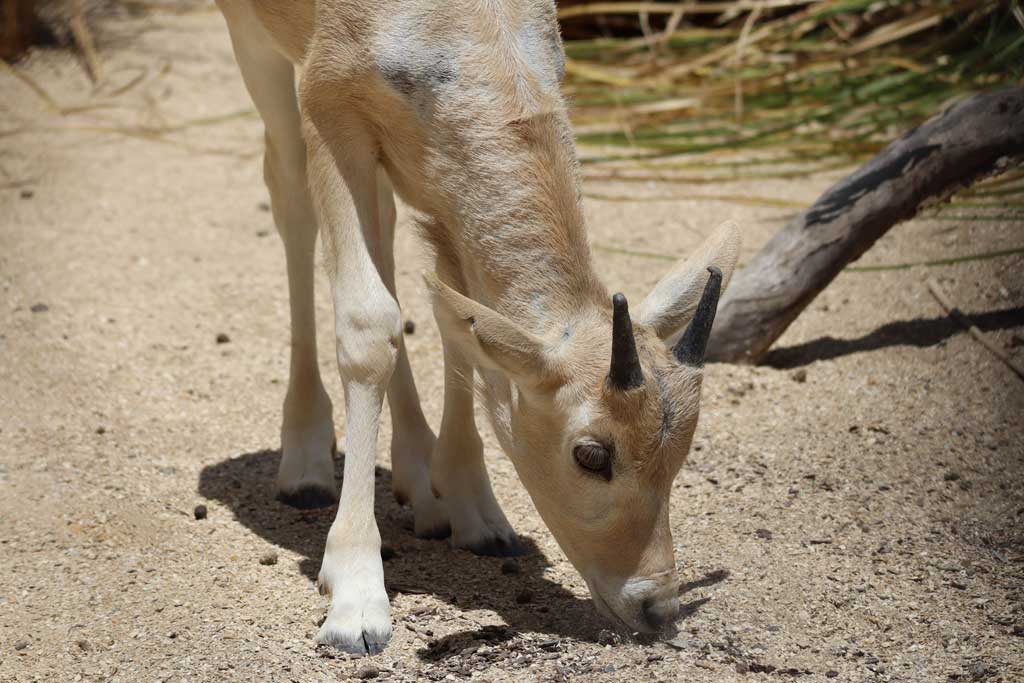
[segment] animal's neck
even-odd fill
[[[498,145],[482,145],[465,168],[465,185],[472,189],[468,196],[460,197],[454,215],[459,254],[466,286],[472,296],[538,334],[568,320],[574,312],[608,298],[594,269],[581,210],[577,166],[567,121],[561,111],[510,123]]]

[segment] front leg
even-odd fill
[[[473,406],[473,367],[444,337],[442,329],[445,362],[444,407],[441,427],[431,462],[431,484],[446,506],[451,526],[451,545],[482,555],[512,556],[521,554],[523,549],[495,498],[483,458],[483,444],[475,426]]]
[[[320,135],[342,119],[336,109],[324,118],[311,117],[315,125],[307,127],[310,183],[322,230],[334,300],[338,363],[346,399],[346,420],[344,477],[337,515],[329,531],[318,582],[321,593],[332,597],[328,613],[316,640],[353,654],[374,654],[382,650],[391,636],[389,600],[384,585],[380,535],[374,516],[375,459],[382,403],[395,367],[401,336],[401,316],[398,304],[381,279],[374,258],[379,234],[375,160],[364,138],[354,137],[340,150],[335,139],[323,144]]]

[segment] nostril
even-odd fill
[[[656,629],[660,629],[672,623],[678,617],[680,604],[678,599],[674,597],[655,599],[649,598],[643,601],[642,608],[644,617],[649,624]]]

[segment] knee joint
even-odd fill
[[[343,377],[357,381],[379,385],[387,384],[396,365],[401,338],[401,313],[397,302],[389,296],[373,302],[338,310],[336,316],[336,329],[339,365]]]

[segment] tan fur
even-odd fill
[[[307,237],[319,226],[334,291],[339,365],[346,391],[346,473],[338,515],[329,535],[319,582],[333,602],[318,639],[352,651],[373,651],[387,640],[390,630],[372,510],[372,470],[381,404],[386,390],[395,423],[392,453],[396,494],[414,505],[417,532],[428,536],[450,523],[453,545],[489,553],[514,549],[515,537],[491,492],[473,419],[473,376],[478,376],[495,431],[547,525],[588,584],[600,609],[630,630],[651,630],[651,604],[667,619],[675,614],[677,584],[668,515],[670,483],[686,457],[698,417],[701,371],[679,365],[664,342],[690,319],[712,263],[730,277],[740,240],[735,226],[723,225],[691,260],[675,268],[637,309],[633,325],[645,383],[626,392],[607,383],[611,343],[611,297],[595,272],[583,222],[577,161],[559,84],[563,57],[551,0],[466,0],[438,3],[426,0],[359,2],[352,0],[219,0],[231,31],[240,67],[268,128],[268,182],[286,247],[293,300],[293,345],[302,345],[312,323]],[[428,277],[445,351],[445,411],[437,441],[423,419],[402,347],[391,244],[394,217],[392,190],[419,213],[422,233],[436,254],[436,276]],[[307,484],[334,491],[321,451],[330,420],[314,360],[293,354],[292,374],[311,378],[290,392],[282,435],[287,434],[278,485],[286,497]],[[580,469],[572,450],[581,441],[606,443],[615,453],[611,480]],[[300,71],[296,104],[287,63]],[[291,247],[293,234],[307,235],[300,247]],[[303,410],[320,404],[315,421]],[[302,210],[278,210],[290,200]],[[310,192],[293,182],[304,175]]]

